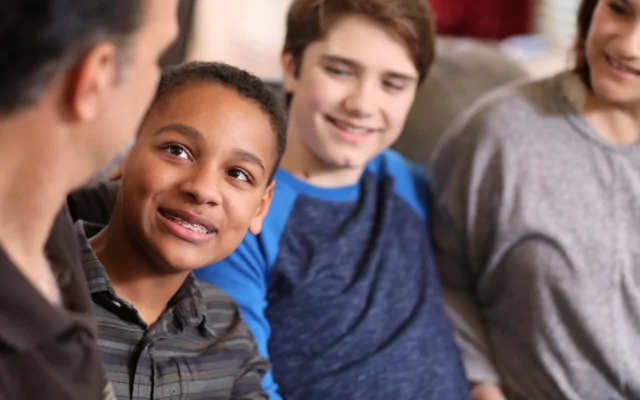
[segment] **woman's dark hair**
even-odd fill
[[[586,55],[586,42],[594,12],[599,0],[583,0],[579,8],[577,22],[577,34],[574,48],[576,59],[574,70],[580,77],[584,83],[589,88],[591,88],[590,71]]]

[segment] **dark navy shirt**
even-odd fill
[[[224,290],[238,303],[263,355],[271,359],[274,377],[267,376],[263,382],[272,399],[277,399],[275,380],[279,386],[279,392],[286,400],[365,399],[463,399],[468,397],[468,386],[444,309],[430,243],[428,217],[428,182],[420,170],[392,151],[386,151],[371,162],[357,185],[339,188],[317,188],[295,178],[282,169],[277,172],[274,199],[260,235],[255,236],[248,234],[238,249],[227,259],[198,271],[196,275]]]

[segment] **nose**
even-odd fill
[[[223,196],[220,190],[221,184],[221,174],[214,168],[203,166],[189,168],[188,174],[180,185],[180,189],[186,201],[200,205],[221,205]]]
[[[357,83],[351,90],[345,98],[343,104],[344,108],[349,115],[355,118],[367,118],[373,115],[375,111],[376,97],[375,85],[368,81],[362,80]]]

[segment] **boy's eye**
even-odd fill
[[[394,91],[400,91],[404,89],[404,85],[402,85],[392,81],[384,81],[383,83],[386,88],[391,90]]]
[[[249,175],[240,169],[235,168],[230,170],[229,170],[228,174],[233,178],[244,182],[250,182],[250,180]]]
[[[325,70],[329,73],[333,75],[342,76],[350,75],[350,71],[348,69],[335,67],[333,66],[325,66]]]
[[[179,145],[175,144],[171,144],[164,147],[163,149],[169,153],[173,156],[183,159],[189,160],[190,158],[189,152],[183,147]]]

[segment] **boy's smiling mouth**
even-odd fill
[[[214,224],[207,220],[185,211],[173,209],[159,208],[158,211],[163,218],[185,229],[201,235],[210,235],[218,232]],[[191,237],[187,239],[192,239]]]
[[[327,121],[341,130],[345,131],[350,134],[359,135],[365,135],[373,133],[379,130],[377,129],[369,128],[356,125],[333,117],[326,114],[326,119]]]

